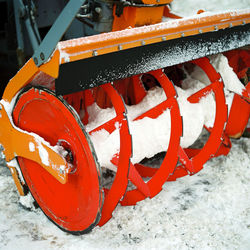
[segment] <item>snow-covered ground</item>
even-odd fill
[[[242,138],[233,142],[233,148],[227,157],[222,156],[211,160],[205,164],[204,169],[196,175],[191,177],[187,176],[175,182],[167,183],[163,186],[163,191],[154,198],[143,201],[135,206],[127,207],[118,206],[113,213],[113,218],[102,228],[97,227],[89,234],[81,236],[73,236],[61,231],[49,221],[39,209],[28,211],[20,205],[17,191],[8,169],[4,165],[0,157],[0,249],[94,249],[221,249],[250,249],[250,138]],[[208,0],[174,0],[171,8],[179,14],[185,16],[194,14],[200,9],[211,11],[250,7],[250,0],[235,1],[231,0]]]
[[[118,206],[114,212],[113,217],[106,225],[101,228],[97,227],[89,234],[81,236],[72,236],[61,231],[49,221],[40,210],[28,211],[22,208],[19,203],[19,198],[11,176],[9,174],[8,170],[2,167],[0,169],[0,249],[77,249],[193,249],[250,249],[250,140],[246,138],[233,141],[233,148],[227,157],[222,156],[211,160],[205,165],[203,170],[196,175],[191,177],[187,176],[175,182],[165,184],[162,192],[152,200],[148,199],[134,206],[128,207]]]
[[[174,0],[171,4],[171,8],[173,12],[178,14],[184,17],[185,16],[195,15],[199,9],[200,10],[210,11],[212,12],[217,11],[234,10],[239,9],[250,8],[250,0],[184,0]]]

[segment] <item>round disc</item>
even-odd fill
[[[71,162],[72,166],[72,170],[68,175],[68,180],[66,184],[62,184],[38,164],[28,159],[18,157],[18,161],[25,180],[33,196],[44,213],[59,227],[64,230],[74,234],[81,234],[89,231],[99,222],[103,197],[100,175],[100,168],[96,160],[96,156],[91,143],[87,135],[84,131],[81,123],[78,117],[66,102],[58,98],[51,92],[45,89],[32,87],[24,90],[20,94],[15,105],[13,112],[13,117],[15,125],[26,131],[35,133],[42,137],[53,146],[60,144],[68,153],[66,160]]]

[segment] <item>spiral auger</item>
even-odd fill
[[[179,178],[188,174],[192,175],[198,172],[202,169],[204,164],[211,158],[215,156],[222,142],[226,121],[227,123],[227,107],[224,92],[224,85],[220,75],[213,67],[209,62],[208,58],[202,58],[191,62],[202,69],[206,74],[211,83],[207,86],[195,93],[188,97],[188,101],[192,103],[197,103],[205,96],[212,92],[213,92],[216,105],[216,111],[215,116],[214,123],[212,128],[206,128],[210,134],[208,139],[204,146],[200,149],[194,149],[190,148],[184,149],[181,147],[179,147],[179,154],[181,165],[178,166],[172,176],[168,180],[170,181]]]
[[[250,112],[250,87],[249,78],[250,56],[249,52],[250,24],[250,10],[205,14],[201,11],[194,17],[182,18],[172,13],[168,5],[172,0],[112,1],[70,0],[32,56],[9,82],[4,91],[0,105],[0,144],[20,195],[31,194],[47,217],[61,229],[74,234],[88,233],[96,225],[102,226],[110,219],[117,205],[133,205],[147,198],[152,198],[160,192],[164,184],[187,175],[193,175],[199,172],[207,161],[213,157],[229,154],[231,146],[231,138],[239,138],[248,124]],[[85,37],[60,42],[68,27],[75,17],[84,23]],[[144,162],[160,154],[164,156],[159,164],[153,166]],[[207,137],[205,141],[199,142],[204,130]],[[33,10],[26,6],[30,14],[26,18],[31,18]],[[17,22],[23,22],[24,18],[15,17]],[[162,22],[162,17],[167,17],[170,21]],[[34,19],[25,21],[36,24]],[[17,5],[22,5],[22,1],[15,1]],[[101,33],[96,35],[95,27]],[[218,62],[223,64],[221,69]],[[16,15],[21,11],[14,11]]]

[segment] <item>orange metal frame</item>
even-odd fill
[[[38,68],[35,64],[32,58],[28,61],[18,73],[12,78],[7,86],[3,95],[3,99],[10,102],[17,92],[31,81],[38,72],[43,72],[57,79],[60,64],[62,64],[109,53],[121,50],[133,48],[162,41],[188,36],[214,31],[226,28],[250,23],[250,10],[245,10],[243,11],[238,11],[237,15],[233,12],[224,13],[208,16],[199,16],[192,18],[184,18],[175,20],[173,24],[170,22],[155,24],[148,27],[141,27],[107,33],[60,42],[50,60],[46,63]]]
[[[236,16],[235,12],[224,13],[213,15],[201,15],[196,17],[174,20],[174,23],[170,22],[151,25],[147,27],[141,27],[92,36],[60,42],[50,60],[40,67],[36,66],[32,58],[28,61],[18,73],[11,79],[4,92],[3,97],[5,101],[10,103],[17,93],[21,89],[32,81],[36,77],[38,73],[42,72],[54,78],[58,78],[59,65],[95,56],[132,48],[167,40],[204,33],[250,23],[250,10],[238,11]],[[42,162],[37,152],[29,153],[27,142],[36,142],[33,136],[28,134],[24,131],[17,130],[10,122],[10,119],[2,106],[2,120],[5,124],[4,129],[1,129],[0,134],[1,141],[4,146],[7,160],[12,160],[15,155],[20,155],[36,161],[48,171],[56,178],[64,184],[67,180],[67,173],[61,175],[59,169],[53,170],[52,166],[43,166]],[[66,161],[56,152],[51,148],[46,146],[41,138],[39,143],[43,144],[51,159],[51,162],[56,166],[67,165]],[[12,145],[10,140],[5,139],[11,137],[21,141],[26,140],[25,146],[20,147],[16,143]],[[144,9],[138,10],[134,14],[131,7],[128,11],[128,18],[132,15],[138,15],[139,19],[141,15],[145,14]],[[121,25],[117,23],[114,29],[118,29]],[[156,7],[161,13],[164,10],[160,7]],[[157,22],[159,20],[154,17],[153,21]],[[151,3],[155,1],[143,1],[147,3]],[[133,21],[133,25],[137,25],[137,21]],[[9,132],[7,136],[5,130]]]

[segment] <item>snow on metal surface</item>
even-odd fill
[[[35,151],[35,147],[34,143],[30,142],[29,144],[29,148],[30,152],[34,152]]]
[[[45,141],[42,137],[32,132],[28,132],[17,127],[14,123],[12,117],[12,113],[14,105],[15,105],[16,99],[19,93],[17,93],[15,97],[12,99],[11,103],[8,102],[2,99],[0,102],[4,107],[7,113],[11,124],[13,128],[23,133],[30,135],[34,138],[35,138],[36,146],[34,143],[30,142],[28,146],[30,151],[33,152],[37,149],[38,150],[41,161],[44,165],[49,166],[51,163],[51,159],[50,161],[48,153],[47,150],[42,146],[45,145],[55,152],[59,154],[62,154],[62,157],[64,157],[65,153],[64,149],[62,152],[61,147],[58,147],[58,145],[52,146],[49,142]],[[52,167],[56,169],[57,169],[58,166],[53,165]]]
[[[185,25],[192,25],[199,24],[203,18],[206,18],[210,16],[217,16],[228,13],[228,11],[222,11],[215,13],[203,13],[192,16],[181,18],[183,19],[169,20],[168,22],[164,22],[147,26],[139,27],[131,29],[129,28],[124,30],[97,35],[73,39],[66,41],[59,42],[58,47],[60,51],[66,48],[88,45],[89,44],[98,43],[98,41],[106,41],[111,39],[114,40],[114,39],[121,40],[123,37],[127,37],[135,35],[139,33],[143,34],[148,33],[153,31],[157,31],[169,29],[179,27]],[[242,10],[237,10],[229,12],[229,16],[233,17],[242,14],[249,14],[250,9],[246,9]]]
[[[233,141],[232,149],[227,157],[222,156],[211,160],[206,163],[201,173],[191,177],[185,177],[175,182],[166,183],[161,193],[152,200],[148,199],[135,206],[125,207],[118,206],[118,209],[114,211],[112,220],[102,228],[95,228],[91,234],[77,237],[63,233],[48,220],[40,210],[26,211],[17,204],[20,199],[8,169],[0,166],[0,248],[5,250],[10,249],[65,249],[69,250],[92,249],[215,249],[249,249],[250,235],[250,157],[250,141],[247,137]],[[193,0],[174,0],[171,7],[175,10],[180,10],[179,14],[188,15],[196,13],[198,9],[219,10],[250,7],[250,0],[237,1],[233,0],[211,0],[207,1]],[[1,157],[0,163],[3,164]]]
[[[159,152],[166,151],[169,143],[171,127],[170,114],[168,109],[156,119],[145,118],[137,121],[133,121],[136,117],[162,102],[166,99],[164,92],[162,88],[157,87],[149,90],[145,98],[139,104],[130,106],[126,105],[128,114],[129,128],[132,135],[133,154],[132,163],[137,163],[146,158],[150,158]],[[199,137],[202,132],[203,126],[212,127],[214,123],[215,115],[215,102],[213,94],[211,93],[202,98],[199,103],[194,104],[187,101],[188,97],[206,86],[210,83],[205,73],[196,66],[190,77],[186,71],[187,77],[183,82],[183,89],[175,86],[177,92],[178,98],[177,98],[183,122],[183,135],[181,139],[181,147],[186,148],[193,144]],[[119,131],[115,130],[111,135],[104,129],[91,134],[91,136],[100,164],[112,170],[117,170],[110,161],[119,150],[120,146],[119,141]],[[244,87],[228,64],[227,58],[221,54],[211,57],[211,62],[215,68],[221,75],[225,86],[224,90],[228,107],[229,113],[234,93],[241,94]],[[85,127],[88,132],[111,119],[115,117],[115,113],[114,108],[100,109],[95,103],[88,108],[89,118],[89,124]]]

